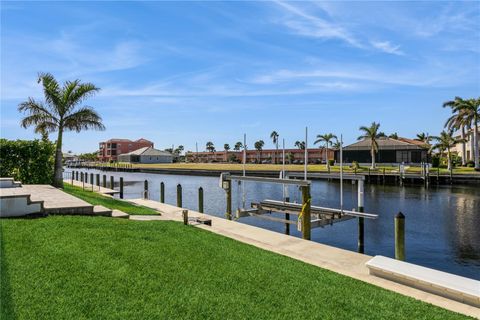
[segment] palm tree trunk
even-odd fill
[[[372,160],[371,169],[375,169],[376,165],[375,164],[375,151],[372,147],[371,152],[371,156]]]
[[[330,171],[330,167],[329,163],[328,154],[329,149],[328,146],[328,142],[326,145],[326,150],[325,148],[326,153],[325,157],[326,157],[327,170]]]
[[[466,156],[466,149],[465,132],[465,128],[463,125],[461,129],[462,147],[462,166],[465,166],[467,161]]]
[[[476,116],[474,119],[474,129],[473,131],[474,135],[473,139],[474,147],[474,156],[475,170],[480,170],[480,159],[479,148],[478,133],[479,135],[478,128],[478,119]]]
[[[474,151],[475,147],[474,140],[474,131],[471,127],[469,130],[471,130],[470,135],[470,154],[469,161],[474,161]]]
[[[276,147],[275,160],[275,164],[279,163],[278,162],[278,139],[277,137],[276,143]]]
[[[63,188],[63,165],[62,161],[63,157],[62,150],[63,130],[63,126],[59,126],[58,136],[56,146],[55,163],[54,170],[54,174],[53,185],[58,188]]]
[[[450,171],[451,169],[451,157],[450,148],[447,148],[447,170]]]

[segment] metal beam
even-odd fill
[[[308,173],[306,178],[327,179],[336,179],[340,180],[340,173]],[[354,180],[358,181],[361,180],[365,180],[365,176],[361,175],[345,174],[343,174],[343,179],[346,180]],[[290,172],[286,174],[290,177],[297,177],[302,178],[304,174],[297,172]]]
[[[263,183],[271,183],[284,184],[302,186],[309,186],[312,182],[308,180],[283,179],[275,178],[257,177],[253,176],[243,176],[229,175],[225,175],[224,179],[227,180],[247,181],[251,181]]]

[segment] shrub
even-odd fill
[[[437,168],[439,167],[440,163],[440,157],[436,156],[433,156],[432,159],[432,167]]]
[[[467,167],[471,167],[471,168],[475,166],[474,161],[471,160],[467,162],[466,165]]]
[[[357,161],[352,161],[352,163],[351,168],[354,169],[359,169],[360,167]]]
[[[55,146],[53,142],[40,140],[14,140],[0,139],[0,177],[11,177],[26,184],[51,184],[53,181]]]
[[[329,165],[332,166],[334,165],[335,161],[336,160],[331,159],[329,160],[328,161]]]

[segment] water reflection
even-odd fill
[[[406,251],[407,261],[480,280],[480,188],[476,186],[460,186],[402,187],[378,184],[365,186],[365,211],[379,214],[378,220],[367,220],[365,224],[365,254],[394,256],[394,216],[400,211],[406,215]],[[114,175],[116,182],[121,175],[127,183],[125,187],[125,198],[139,198],[142,194],[144,179],[149,181],[150,199],[159,199],[160,182],[164,181],[166,202],[172,204],[176,204],[176,185],[181,182],[183,189],[183,205],[196,211],[198,187],[203,187],[205,212],[222,217],[225,212],[225,194],[218,184],[218,177],[207,177],[107,172],[107,176]],[[353,219],[332,226],[312,230],[312,240],[350,250],[357,251],[357,220]],[[339,208],[339,183],[323,181],[314,181],[312,185],[312,205]],[[245,182],[247,208],[253,202],[267,199],[281,200],[283,192],[280,185]],[[251,217],[242,218],[240,222],[257,226],[280,232],[284,232],[284,225]],[[344,209],[357,208],[357,186],[345,183],[344,188]],[[242,188],[234,182],[232,193],[232,206],[234,210],[242,207]],[[301,195],[297,187],[289,186],[288,191],[291,201],[301,202]],[[295,227],[291,226],[292,235],[301,236]]]

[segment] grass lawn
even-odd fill
[[[1,319],[308,319],[465,319],[461,315],[316,267],[244,244],[200,229],[175,222],[155,221],[132,221],[99,217],[52,216],[44,219],[0,219],[1,237]]]
[[[116,209],[128,214],[137,215],[159,215],[160,213],[153,209],[142,206],[136,205],[130,203],[125,201],[119,200],[94,192],[88,190],[84,190],[79,187],[73,186],[67,183],[64,183],[64,191],[91,204],[96,205],[101,205],[108,208],[112,209]]]
[[[226,170],[224,171],[235,170],[240,171],[243,169],[242,164],[228,163],[173,163],[171,164],[134,164],[133,167],[142,168],[176,169],[195,170]],[[268,164],[246,164],[246,171],[278,171],[282,170],[282,165]],[[480,172],[476,172],[474,168],[466,167],[458,167],[453,169],[453,174],[478,174],[480,177]],[[309,164],[307,168],[309,172],[328,172],[326,165],[322,164]],[[398,166],[377,166],[377,172],[382,173],[384,168],[387,174],[388,173],[394,172],[398,174]],[[304,165],[285,165],[285,171],[304,171]],[[406,169],[406,173],[421,173],[421,167],[410,167]],[[357,173],[367,173],[369,168],[367,167],[362,167],[357,170]],[[338,166],[331,166],[331,172],[340,172],[340,167]],[[354,170],[348,167],[344,167],[344,172],[353,174]],[[448,170],[444,168],[440,168],[440,174],[449,174]],[[430,172],[432,176],[437,173],[437,169],[433,168]]]

